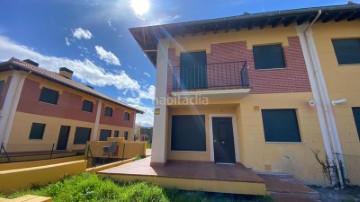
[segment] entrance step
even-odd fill
[[[320,201],[320,195],[317,191],[310,188],[294,178],[292,175],[284,174],[257,174],[265,180],[266,187],[268,192],[274,199],[276,201],[282,202],[283,201],[294,201],[298,202],[313,201]]]

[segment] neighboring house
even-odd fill
[[[234,17],[133,28],[130,31],[152,63],[156,66],[157,78],[153,144],[151,162],[151,166],[164,166],[168,160],[201,161],[220,163],[239,163],[256,171],[292,173],[296,178],[310,184],[324,184],[324,177],[321,165],[317,161],[313,152],[319,150],[319,157],[326,162],[326,155],[330,165],[335,166],[334,173],[344,170],[341,176],[350,180],[352,184],[360,184],[359,174],[351,175],[345,158],[348,154],[360,159],[360,94],[357,88],[360,84],[360,5],[356,4],[301,9],[254,14],[246,14]]]
[[[149,137],[148,134],[141,134],[140,136],[140,140],[143,141],[149,141]]]
[[[93,140],[101,140],[105,141],[108,136],[117,137],[122,136],[129,140],[133,140],[133,131],[136,113],[142,113],[140,110],[133,108],[94,90],[91,86],[86,86],[72,80],[72,71],[64,67],[60,68],[59,73],[51,72],[38,67],[38,64],[30,60],[23,61],[13,58],[8,61],[0,63],[0,111],[1,115],[0,124],[0,143],[3,144],[7,152],[49,151],[54,143],[54,150],[81,150],[85,149],[86,141]]]

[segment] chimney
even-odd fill
[[[25,62],[34,66],[38,67],[39,65],[39,64],[29,59],[26,59],[22,61]]]
[[[71,80],[72,79],[73,71],[72,71],[69,69],[65,67],[61,67],[59,70],[59,74],[64,77]]]

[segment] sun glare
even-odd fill
[[[130,6],[134,11],[136,15],[142,16],[148,12],[150,7],[150,3],[149,0],[131,0]]]

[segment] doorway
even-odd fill
[[[215,163],[235,163],[235,156],[234,137],[234,133],[233,129],[232,118],[230,117],[213,117],[212,120],[213,141],[214,155],[214,159]]]
[[[66,150],[67,146],[68,139],[70,128],[70,126],[61,126],[59,135],[57,145],[57,150]]]

